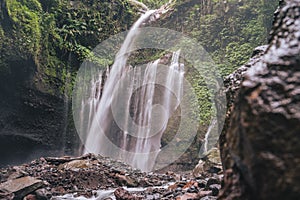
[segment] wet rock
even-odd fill
[[[204,158],[201,158],[196,166],[193,170],[193,176],[196,177],[200,176],[202,174],[207,172],[210,173],[217,173],[221,172],[222,168],[221,162],[220,153],[218,148],[212,148],[207,154]]]
[[[203,188],[205,188],[207,183],[207,181],[203,180],[198,180],[197,183],[198,183],[198,187]]]
[[[201,191],[198,193],[199,197],[199,198],[208,196],[212,194],[212,192],[210,191]]]
[[[12,192],[11,194],[4,192],[6,191],[0,191],[0,199],[3,200],[13,200],[15,196]]]
[[[137,182],[137,181],[130,177],[125,175],[116,174],[116,177],[118,181],[121,185],[132,187],[136,187],[138,185]]]
[[[149,173],[145,173],[132,168],[126,164],[103,157],[90,154],[81,157],[41,158],[20,166],[0,170],[1,182],[7,182],[9,177],[17,177],[13,174],[19,171],[21,175],[27,174],[33,177],[37,177],[40,179],[49,183],[45,188],[36,190],[25,197],[28,199],[36,198],[38,200],[43,199],[43,200],[51,198],[51,194],[53,195],[52,199],[60,200],[68,198],[71,199],[82,198],[78,196],[97,198],[112,198],[113,193],[116,188],[124,186],[131,187],[130,192],[118,189],[115,194],[121,199],[161,199],[192,198],[196,196],[203,197],[208,195],[212,195],[212,191],[207,188],[206,185],[210,178],[219,180],[219,175],[207,173],[195,178],[189,174],[169,172],[165,174]],[[0,199],[12,199],[14,198],[1,195]],[[176,182],[173,182],[177,179],[180,179]]]
[[[142,197],[139,197],[133,194],[132,194],[123,188],[119,188],[115,190],[114,193],[115,196],[117,200],[142,200]]]
[[[31,79],[35,72],[36,67],[33,61],[25,61],[22,59],[12,63],[13,68],[19,70],[13,70],[10,75],[5,75],[1,74],[0,81],[1,86],[0,89],[0,106],[1,110],[0,115],[0,124],[5,124],[5,126],[1,126],[0,133],[0,167],[6,167],[7,165],[20,164],[41,156],[61,155],[64,146],[67,154],[71,154],[75,153],[72,147],[76,148],[80,141],[75,129],[69,126],[66,135],[63,127],[67,126],[68,121],[64,120],[65,112],[65,103],[63,99],[55,95],[51,95],[40,91],[33,87]],[[72,141],[72,143],[67,143],[67,141]]]
[[[150,195],[146,195],[146,199],[149,200],[153,200],[160,199],[160,194],[156,193]]]
[[[222,132],[219,139],[220,155],[223,169],[225,169],[227,164],[226,161],[230,159],[231,154],[226,147],[226,133],[229,127],[231,113],[233,109],[235,100],[239,90],[241,86],[241,84],[245,77],[246,72],[248,71],[251,66],[260,61],[261,56],[265,54],[265,52],[268,47],[268,45],[265,45],[255,48],[253,54],[248,63],[244,65],[239,68],[234,72],[225,78],[224,83],[224,91],[221,92],[225,92],[227,101],[226,100],[227,106],[226,104],[227,109],[226,116]],[[221,101],[217,107],[217,108],[222,109],[224,105],[223,106]]]
[[[173,194],[173,191],[166,191],[163,195],[163,197],[166,197]]]
[[[176,200],[186,200],[199,199],[198,194],[194,193],[187,193],[181,196],[176,198]]]
[[[205,168],[206,163],[201,158],[198,163],[194,169],[193,170],[193,176],[196,177],[200,176],[200,175],[206,171]]]
[[[59,165],[58,170],[63,170],[61,169],[67,170],[71,170],[69,169],[74,170],[84,168],[88,168],[90,165],[89,161],[87,160],[75,160]]]
[[[212,185],[215,184],[220,184],[220,180],[216,178],[212,177],[213,178],[209,178],[206,185],[207,188]]]
[[[187,182],[183,187],[184,190],[188,189],[192,189],[192,190],[197,188],[194,187],[198,187],[198,182],[194,180],[191,180]]]
[[[37,195],[31,194],[27,195],[26,198],[25,196],[23,200],[38,200],[36,196]]]
[[[194,186],[192,186],[186,190],[188,191],[186,192],[191,193],[198,193],[199,190],[197,190],[199,189]]]
[[[221,185],[217,184],[213,184],[209,186],[209,188],[212,192],[212,196],[218,196],[219,192],[220,188],[221,190]]]
[[[243,80],[237,93],[232,109],[230,113],[229,126],[225,128],[225,132],[222,136],[220,141],[222,160],[225,175],[224,180],[224,188],[220,195],[220,199],[260,199],[264,200],[269,199],[298,199],[300,195],[300,141],[299,137],[300,129],[300,61],[300,2],[297,0],[284,0],[276,15],[270,43],[264,55],[259,58],[257,62],[253,63],[244,76]]]
[[[182,188],[181,187],[177,187],[175,190],[176,193],[177,191],[177,193],[182,191]]]
[[[47,200],[51,199],[52,195],[51,192],[48,191],[44,188],[40,189],[39,189],[35,191],[35,194],[37,198],[37,200]]]
[[[207,196],[200,199],[201,200],[217,200],[217,197],[211,196]]]
[[[25,177],[19,178],[11,180],[9,180],[5,182],[0,184],[0,191],[2,191],[8,195],[6,196],[12,196],[9,194],[13,194],[15,200],[16,199],[20,199],[24,197],[28,194],[32,192],[45,185],[43,181],[39,180],[29,176],[27,176]]]
[[[0,183],[6,182],[6,181],[15,179],[20,178],[24,176],[28,176],[28,173],[27,173],[23,171],[19,168],[19,167],[15,166],[11,168],[9,168],[2,170],[2,173],[0,170]]]

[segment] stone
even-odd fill
[[[37,200],[47,200],[51,199],[52,195],[51,192],[48,191],[44,188],[42,188],[37,190],[36,189],[35,194],[37,198]]]
[[[227,163],[224,162],[229,159],[230,159],[230,152],[226,151],[229,149],[223,148],[227,145],[225,144],[226,140],[225,138],[227,130],[229,127],[231,113],[233,109],[235,100],[239,90],[241,86],[241,84],[244,79],[246,73],[251,66],[260,61],[261,56],[264,55],[265,52],[268,46],[269,45],[265,45],[255,48],[251,58],[249,62],[239,68],[234,72],[225,78],[224,83],[224,91],[221,92],[225,92],[227,101],[226,100],[227,106],[226,104],[227,109],[226,116],[223,128],[219,139],[220,155],[221,160],[223,169],[225,169],[227,164]],[[216,108],[222,109],[225,105],[221,105],[224,103],[220,101]]]
[[[210,191],[201,191],[198,193],[199,197],[199,198],[207,196],[212,194],[212,192]]]
[[[0,199],[3,200],[13,200],[15,196],[13,193],[10,193],[10,194],[3,191],[1,191],[0,194]]]
[[[44,182],[35,178],[28,176],[24,177],[11,180],[9,180],[5,182],[0,184],[0,191],[5,191],[5,193],[10,194],[14,194],[14,199],[19,199],[24,197],[28,194],[33,192],[39,188],[43,186],[44,186]]]
[[[38,200],[36,196],[37,195],[31,194],[27,195],[26,198],[25,196],[23,200]]]
[[[123,185],[131,187],[136,187],[137,185],[137,181],[130,177],[126,175],[124,175],[116,174],[116,177],[118,181],[121,185]]]
[[[199,180],[198,182],[197,180],[198,186],[198,187],[203,188],[205,188],[207,183],[207,181],[203,180]]]
[[[88,160],[75,160],[59,165],[58,170],[63,170],[61,169],[68,170],[74,170],[78,169],[87,168],[91,165],[90,164]]]
[[[212,173],[217,173],[221,171],[222,169],[221,162],[220,153],[218,148],[212,148],[212,149],[208,151],[207,155],[203,158],[201,158],[195,168],[194,168],[192,173],[194,177],[198,177],[199,176],[203,173],[207,172]]]
[[[299,135],[300,131],[300,56],[300,0],[283,0],[275,15],[276,17],[271,34],[269,45],[265,53],[254,62],[243,76],[242,81],[239,85],[234,96],[229,118],[220,139],[220,146],[222,161],[224,172],[224,186],[219,198],[228,200],[233,199],[241,199],[246,200],[259,199],[263,200],[284,199],[298,199],[300,195],[300,139]]]
[[[217,200],[217,197],[211,196],[207,196],[200,199],[201,200]]]
[[[221,185],[217,184],[213,184],[209,186],[209,188],[212,192],[212,196],[218,196],[219,192],[221,188]]]
[[[121,188],[116,189],[114,192],[114,194],[117,200],[142,200],[143,198],[138,196],[134,194],[132,194],[123,188],[119,187]]]
[[[198,194],[196,193],[185,193],[185,194],[176,198],[176,200],[186,200],[199,199]]]
[[[220,184],[220,180],[217,179],[217,178],[211,177],[213,178],[209,178],[206,185],[207,188],[212,185],[215,184]]]

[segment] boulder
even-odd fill
[[[218,148],[212,148],[207,154],[205,157],[201,158],[196,166],[193,170],[192,173],[194,177],[198,177],[202,174],[206,172],[215,173],[217,173],[221,171],[221,166],[220,153]]]
[[[220,142],[221,155],[224,173],[224,186],[219,199],[260,199],[264,200],[269,199],[298,199],[300,195],[300,98],[300,0],[286,0],[280,2],[280,7],[275,15],[276,17],[271,34],[270,43],[265,53],[254,62],[243,76],[242,81],[235,91],[233,102],[228,119],[228,126],[224,128]]]
[[[3,197],[3,199],[12,199],[16,200],[18,199],[22,199],[28,194],[33,192],[39,188],[42,188],[40,187],[44,186],[44,182],[42,181],[29,176],[27,176],[25,177],[19,178],[11,180],[9,180],[5,182],[0,184],[0,190],[2,194],[0,194],[0,197]]]
[[[229,157],[230,155],[226,150],[225,145],[226,147],[225,141],[226,143],[225,137],[229,124],[231,114],[236,97],[241,85],[241,83],[244,79],[246,73],[251,66],[260,61],[261,56],[264,54],[268,46],[269,45],[264,45],[256,48],[254,50],[249,62],[239,68],[234,72],[228,76],[224,79],[224,91],[221,91],[226,94],[227,104],[226,106],[227,108],[226,116],[222,132],[219,139],[220,155],[222,159],[222,162],[223,168],[226,168],[226,162],[225,164],[226,157]],[[220,105],[224,102],[219,102],[219,106],[221,110],[224,105]]]
[[[132,194],[128,191],[123,188],[119,187],[121,188],[117,188],[114,192],[114,194],[117,200],[142,200],[142,197],[140,197],[134,194]]]
[[[90,161],[86,160],[72,160],[72,161],[62,164],[61,163],[58,167],[58,170],[76,170],[84,168],[88,168],[91,164]]]

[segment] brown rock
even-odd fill
[[[83,168],[87,168],[91,165],[88,160],[75,160],[62,164],[59,165],[58,170],[63,170],[61,169],[68,170],[75,170]]]
[[[30,194],[26,196],[23,200],[38,200],[36,196],[37,195]]]
[[[130,177],[125,175],[116,174],[116,177],[118,181],[121,185],[130,186],[128,187],[133,187],[137,186],[137,181]]]
[[[272,35],[269,46],[265,53],[258,61],[254,63],[246,73],[232,108],[230,119],[230,123],[222,137],[220,142],[222,159],[225,175],[225,184],[220,199],[259,199],[263,200],[272,199],[299,199],[300,193],[300,103],[300,1],[296,0],[284,0],[276,15],[277,17],[272,31]]]
[[[13,200],[15,196],[12,192],[11,194],[4,192],[6,191],[1,191],[0,194],[0,199],[3,200]]]
[[[37,200],[46,200],[51,199],[52,195],[51,193],[44,188],[42,188],[37,190],[36,189],[35,194],[37,198]]]
[[[176,200],[186,200],[199,199],[199,197],[197,193],[187,193],[181,196],[176,198]]]
[[[212,192],[210,191],[201,191],[198,193],[199,197],[199,198],[207,196],[212,194]]]
[[[142,197],[138,197],[137,195],[132,194],[123,188],[119,188],[115,190],[114,194],[117,200],[140,200],[144,199]]]
[[[29,176],[25,176],[27,177],[18,178],[13,180],[9,180],[1,184],[0,185],[0,191],[5,191],[6,194],[14,194],[14,199],[20,199],[24,197],[28,194],[33,192],[44,185],[44,184],[42,181]]]
[[[218,148],[212,148],[207,154],[204,158],[200,159],[198,163],[194,169],[193,169],[192,173],[194,177],[199,177],[202,173],[214,171],[217,172],[221,171],[222,165],[221,167],[220,153]]]

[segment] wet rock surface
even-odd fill
[[[8,199],[9,199],[13,197],[13,199],[21,199],[26,195],[32,192],[33,192],[39,188],[43,187],[46,184],[42,182],[42,181],[29,176],[25,176],[20,178],[12,179],[0,184],[0,192],[1,190],[0,196],[4,197],[8,197]]]
[[[36,67],[33,60],[20,58],[16,55],[16,59],[8,63],[8,68],[11,69],[11,73],[1,73],[0,76],[0,155],[0,167],[4,167],[8,165],[17,165],[42,156],[47,156],[76,155],[73,149],[78,149],[79,141],[75,128],[70,124],[71,120],[65,115],[71,110],[67,108],[64,97],[48,93],[38,89],[34,84],[34,77],[36,73]]]
[[[211,199],[218,196],[221,185],[223,175],[217,173],[203,172],[194,177],[189,173],[185,173],[177,174],[173,172],[169,172],[161,174],[151,172],[147,173],[132,168],[126,164],[103,157],[90,154],[81,157],[41,158],[24,165],[0,169],[0,191],[1,199],[25,199],[29,200],[40,199],[51,199],[55,200],[68,199],[76,199],[80,196],[93,199],[130,199],[134,200],[139,199],[200,199],[204,197]],[[30,185],[39,184],[21,193],[17,189],[13,191],[4,190],[3,185],[7,185],[9,182],[21,180],[19,179],[27,179],[31,180]]]
[[[226,107],[227,107],[226,117],[225,120],[222,132],[221,133],[219,141],[220,145],[220,155],[222,159],[222,164],[225,169],[227,165],[228,164],[224,161],[229,160],[230,154],[225,147],[226,145],[226,133],[229,127],[231,113],[233,109],[235,100],[239,90],[241,86],[241,84],[245,77],[246,73],[251,66],[260,61],[261,56],[264,55],[265,52],[268,46],[269,45],[263,45],[265,46],[260,46],[255,49],[254,50],[251,58],[249,62],[239,68],[234,72],[228,76],[224,79],[224,91],[226,95],[227,103]]]
[[[195,167],[192,172],[193,176],[197,177],[198,176],[206,172],[215,173],[222,173],[222,169],[220,157],[220,152],[218,148],[213,148],[209,151],[208,151],[207,155],[199,160],[198,164]]]
[[[300,127],[300,56],[300,2],[296,0],[286,0],[281,2],[279,10],[275,14],[276,18],[271,35],[270,43],[265,53],[257,58],[255,62],[250,62],[250,67],[245,73],[243,68],[239,69],[242,75],[241,82],[236,81],[230,82],[232,80],[238,79],[238,74],[234,74],[226,81],[230,85],[227,95],[232,95],[232,103],[229,109],[228,124],[230,126],[225,127],[220,141],[222,161],[225,175],[224,180],[224,187],[219,199],[298,199],[300,195],[300,141],[299,137]]]

